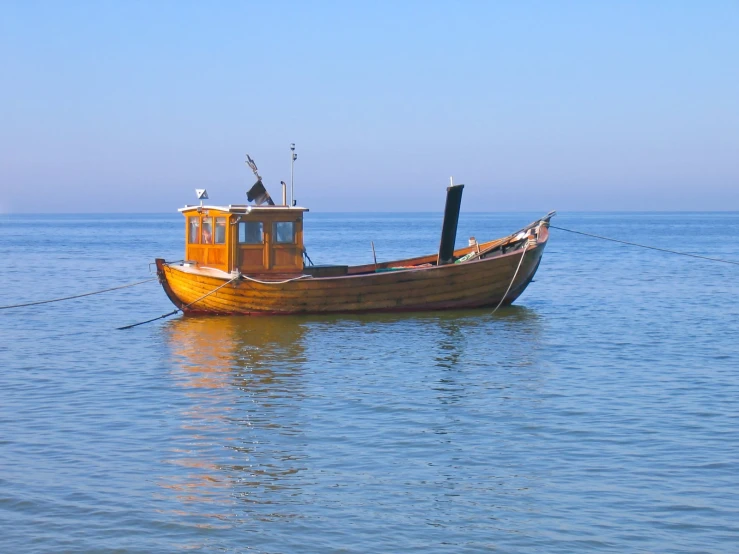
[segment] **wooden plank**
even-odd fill
[[[457,266],[454,271],[449,271],[453,266],[445,266],[443,274],[437,271],[427,270],[400,272],[393,274],[380,274],[357,276],[350,279],[340,278],[311,279],[299,280],[283,284],[263,284],[250,281],[245,281],[254,293],[276,291],[280,294],[288,294],[292,292],[310,294],[311,291],[317,291],[322,295],[328,287],[338,294],[343,290],[369,289],[375,287],[385,287],[390,291],[396,287],[411,283],[413,287],[427,285],[438,286],[437,280],[456,284],[458,279],[461,283],[487,278],[495,280],[504,277],[507,272],[517,265],[520,255],[516,251],[517,256],[509,258],[500,257],[494,260],[486,260],[478,264],[488,264],[495,263],[496,267],[487,268],[481,265],[478,271],[467,271],[472,264],[466,268]],[[188,280],[207,283],[216,286],[225,280],[190,274],[186,274]],[[534,256],[534,251],[530,250],[527,254],[527,260]],[[505,260],[505,264],[499,263]]]
[[[382,287],[389,291],[409,283],[412,287],[439,286],[440,281],[455,285],[482,279],[501,279],[511,275],[520,258],[519,251],[506,256],[465,265],[460,264],[423,270],[365,275],[345,278],[305,279],[283,284],[261,284],[246,280],[244,284],[256,294],[274,291],[281,295],[294,293],[310,295],[313,290],[322,296],[329,287],[336,295],[348,290],[371,289],[375,287]],[[225,281],[208,277],[188,274],[188,278],[197,281],[202,281],[216,286]],[[528,250],[527,259],[535,255],[535,250]]]
[[[344,281],[339,289],[328,282],[336,279],[315,279],[306,287],[307,281],[296,281],[282,285],[263,285],[251,282],[241,283],[235,287],[228,285],[211,296],[198,302],[197,309],[218,312],[268,311],[289,313],[304,312],[363,311],[402,309],[408,308],[421,309],[426,305],[484,305],[498,301],[507,288],[520,255],[514,258],[506,256],[478,263],[506,262],[494,271],[487,271],[472,275],[461,272],[449,279],[441,273],[438,278],[429,279],[426,271],[402,272],[410,277],[399,281],[395,275],[392,279],[375,279],[382,274],[359,276],[357,286],[347,288]],[[192,302],[222,285],[224,280],[185,273],[172,268],[166,268],[167,277],[173,290],[185,304]],[[513,288],[518,287],[529,279],[540,255],[531,250],[527,255]]]
[[[165,266],[158,267],[166,280],[163,284],[175,303],[189,304],[198,301],[190,310],[217,313],[315,313],[436,309],[440,307],[487,305],[497,304],[508,288],[521,258],[521,251],[514,252],[479,261],[414,270],[380,273],[368,273],[328,278],[310,278],[278,283],[265,283],[243,280],[213,291],[227,282],[229,275],[216,276]],[[541,233],[539,244],[528,250],[507,300],[511,301],[524,290],[536,270],[548,237],[546,233]],[[508,238],[481,244],[482,249],[505,242]],[[472,251],[474,247],[458,250],[459,254]]]

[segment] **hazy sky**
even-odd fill
[[[246,151],[254,157],[273,196],[279,197],[279,180],[289,181],[289,143],[297,143],[296,198],[314,211],[441,211],[450,174],[467,185],[462,210],[739,210],[739,1],[485,1],[301,2],[5,1],[0,6],[0,212],[165,212],[195,201],[194,188],[207,187],[212,203],[241,203],[254,178],[243,162]]]

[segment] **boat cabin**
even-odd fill
[[[185,260],[199,266],[230,272],[238,271],[244,274],[288,274],[303,272],[303,215],[307,208],[271,205],[257,206],[248,205],[202,206],[188,206],[179,210],[185,216],[185,233],[186,237]]]

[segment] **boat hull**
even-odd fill
[[[227,274],[215,275],[211,272],[168,264],[160,259],[156,260],[160,280],[168,296],[177,307],[189,314],[274,315],[379,312],[400,312],[492,307],[509,304],[516,300],[532,280],[540,262],[548,237],[546,230],[543,226],[542,231],[526,248],[489,258],[440,266],[371,273],[353,274],[336,277],[301,277],[269,282],[244,276],[235,279]]]

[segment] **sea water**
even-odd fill
[[[0,552],[349,552],[737,552],[739,540],[739,267],[609,243],[553,230],[536,279],[514,305],[491,315],[490,309],[431,313],[271,318],[174,316],[123,332],[115,329],[174,310],[156,281],[110,293],[28,308],[0,310]],[[0,215],[0,306],[78,294],[147,279],[153,258],[182,259],[184,222],[176,215]],[[436,251],[442,218],[437,214],[307,214],[307,251],[315,263],[370,263],[372,240],[380,261]],[[552,220],[555,225],[661,247],[739,261],[739,213],[564,213]],[[458,244],[475,235],[480,241],[508,234],[542,215],[461,213]]]

